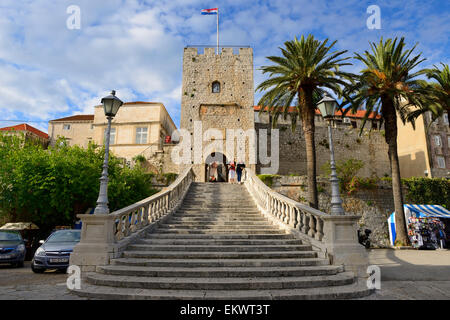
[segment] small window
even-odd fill
[[[212,93],[220,93],[220,83],[218,81],[214,81],[212,84]]]
[[[111,128],[110,135],[110,139],[109,144],[111,145],[115,144],[115,140],[116,130],[115,128]],[[106,141],[106,130],[107,130],[105,127],[104,136],[104,141]]]
[[[444,168],[446,167],[445,164],[445,158],[441,156],[437,156],[438,167],[440,168]]]
[[[437,146],[441,146],[441,137],[439,135],[435,135],[434,138],[436,147]]]
[[[94,124],[91,124],[90,129],[93,130],[94,128]]]
[[[63,126],[63,130],[70,130],[70,126],[71,128],[70,124],[64,124]]]
[[[136,129],[136,144],[145,144],[147,143],[147,139],[148,129],[147,127],[141,127]]]
[[[444,122],[447,126],[449,123],[448,114],[447,113],[443,115]]]

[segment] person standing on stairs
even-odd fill
[[[230,163],[229,166],[229,182],[233,184],[234,183],[236,182],[236,163],[234,158]]]
[[[245,167],[245,165],[241,158],[238,162],[236,169],[237,176],[237,180],[239,184],[241,183],[242,175],[243,171]]]

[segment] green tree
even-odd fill
[[[331,51],[336,41],[328,45],[328,39],[321,41],[315,39],[311,34],[306,39],[303,35],[299,41],[296,37],[293,41],[287,41],[284,48],[280,48],[282,56],[272,56],[266,57],[275,64],[261,67],[262,72],[269,75],[269,79],[265,80],[258,86],[257,90],[265,92],[258,103],[261,107],[262,112],[266,109],[274,116],[273,126],[275,127],[279,116],[283,115],[285,119],[290,116],[293,131],[295,130],[297,119],[301,120],[306,146],[308,185],[308,200],[311,207],[318,208],[318,200],[316,176],[316,158],[314,138],[315,128],[314,116],[317,104],[325,88],[329,89],[337,94],[341,93],[341,86],[347,85],[343,79],[350,75],[339,70],[340,66],[351,65],[343,61],[350,59],[340,57],[348,51]],[[296,98],[295,112],[290,112],[289,107]]]
[[[0,135],[0,212],[10,217],[12,221],[32,221],[48,232],[56,225],[71,225],[76,219],[76,214],[83,213],[89,208],[95,207],[99,189],[99,180],[105,150],[91,143],[86,150],[77,146],[70,147],[62,141],[58,141],[55,146],[45,150],[39,145],[23,142],[19,137]],[[109,208],[113,211],[138,201],[155,193],[148,176],[139,165],[132,169],[122,165],[121,161],[114,156],[110,156],[109,167]]]
[[[350,91],[343,93],[346,99],[343,104],[350,101],[352,106],[344,111],[351,109],[355,111],[365,105],[365,119],[374,111],[380,113],[385,124],[385,140],[388,145],[388,155],[390,160],[392,180],[393,195],[396,215],[397,235],[398,242],[404,244],[408,243],[403,207],[403,200],[398,156],[397,151],[397,113],[403,122],[409,120],[414,124],[414,118],[410,116],[413,109],[422,109],[426,107],[426,101],[427,93],[424,89],[424,81],[415,78],[420,75],[425,74],[425,70],[411,71],[426,59],[419,58],[421,54],[411,57],[416,45],[412,48],[406,50],[403,37],[400,41],[389,39],[385,41],[381,38],[379,44],[371,43],[371,52],[365,51],[363,55],[355,53],[355,58],[364,64],[364,68],[357,77],[357,83],[348,89]]]

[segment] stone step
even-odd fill
[[[265,217],[258,212],[246,212],[242,211],[228,212],[215,212],[211,211],[193,210],[185,210],[179,209],[171,216],[176,217],[190,217],[211,218],[217,219],[224,218],[233,218],[242,219],[246,218],[251,219],[260,219]]]
[[[289,267],[254,267],[250,268],[246,267],[214,267],[192,268],[173,267],[169,269],[162,267],[130,266],[128,265],[109,265],[107,266],[98,266],[96,271],[103,274],[127,276],[152,277],[197,277],[205,278],[209,277],[213,278],[228,277],[292,277],[307,276],[330,275],[334,275],[340,272],[343,272],[343,268],[338,266],[311,266]]]
[[[219,230],[223,229],[228,230],[232,229],[233,230],[247,229],[270,230],[275,230],[280,231],[274,225],[264,224],[250,225],[252,224],[244,225],[234,225],[219,223],[165,223],[158,225],[158,229],[171,229],[176,230],[193,229],[202,230],[204,229]]]
[[[124,258],[117,258],[110,261],[114,265],[141,266],[174,268],[172,267],[192,268],[215,267],[227,267],[231,268],[240,267],[247,267],[251,268],[258,267],[288,267],[311,266],[320,266],[329,265],[329,261],[327,259],[319,258],[304,258],[300,259],[296,258],[272,259],[264,259],[260,258],[256,259],[187,259],[164,259]]]
[[[136,244],[163,245],[209,245],[213,246],[222,245],[258,245],[262,246],[269,245],[301,245],[304,243],[300,240],[294,239],[291,240],[287,239],[283,240],[269,239],[270,240],[264,239],[225,239],[221,240],[215,239],[154,239],[148,239],[144,238],[137,241]]]
[[[241,239],[294,239],[292,235],[284,233],[276,234],[235,234],[237,233],[231,234],[179,234],[175,233],[171,234],[167,233],[147,233],[146,238],[149,239],[209,239],[213,240],[215,239],[219,240],[228,239],[234,239],[232,240]]]
[[[270,222],[262,217],[260,218],[255,218],[251,219],[246,217],[240,218],[227,218],[221,217],[217,218],[205,217],[198,217],[194,218],[190,217],[176,217],[172,216],[167,219],[167,222],[170,223],[174,222],[175,223],[216,223],[214,222],[221,223],[231,225],[254,224],[252,225],[261,224],[271,224]]]
[[[249,235],[254,234],[258,234],[269,235],[267,234],[281,235],[282,231],[274,229],[247,229],[249,228],[244,229],[238,228],[240,229],[221,229],[217,228],[213,229],[195,230],[187,228],[167,229],[159,228],[155,230],[155,233],[160,234],[247,234]]]
[[[163,289],[182,290],[238,290],[277,289],[312,288],[331,286],[335,286],[351,284],[354,282],[354,274],[350,272],[344,272],[334,275],[294,277],[263,277],[259,278],[255,277],[245,278],[196,278],[152,277],[120,276],[95,273],[87,274],[86,281],[91,284],[109,286],[119,288]]]
[[[80,290],[71,291],[79,296],[95,299],[122,300],[222,300],[325,300],[348,299],[355,299],[364,297],[369,295],[374,291],[367,288],[365,281],[355,282],[349,285],[326,287],[297,289],[257,290],[180,290],[161,289],[159,290],[151,289],[121,288],[120,289],[107,286],[96,286],[83,282]]]
[[[312,251],[311,245],[242,245],[189,245],[185,244],[181,245],[158,245],[154,244],[150,245],[146,244],[134,244],[126,248],[132,251],[175,251],[202,252],[206,251],[213,252],[250,252],[275,251]]]
[[[298,259],[305,258],[316,258],[318,254],[314,251],[279,251],[245,252],[225,252],[219,251],[214,252],[178,251],[135,251],[127,250],[122,253],[123,258],[166,259],[273,259],[294,258]]]

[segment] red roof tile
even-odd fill
[[[13,126],[8,127],[0,128],[0,131],[13,131],[11,130],[20,131],[26,131],[31,132],[42,138],[47,139],[49,138],[48,134],[45,133],[29,125],[24,123],[25,124],[21,124]]]
[[[364,110],[358,110],[354,113],[353,114],[350,110],[346,115],[346,117],[355,118],[364,118],[366,111]],[[369,115],[368,119],[369,118],[381,119],[381,115],[378,114],[374,112],[373,112]],[[292,106],[290,107],[289,108],[289,112],[294,112],[296,111],[296,107]],[[335,112],[335,116],[342,116],[342,112],[338,110]],[[254,111],[258,111],[262,108],[259,106],[254,106]],[[317,115],[321,115],[320,111],[316,109],[315,112]],[[264,109],[267,110],[267,107]]]

